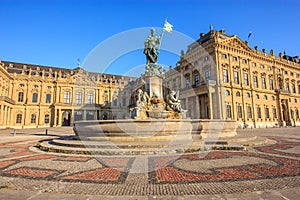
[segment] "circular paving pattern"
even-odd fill
[[[255,147],[250,151],[235,152],[231,151],[211,151],[204,157],[198,154],[187,154],[180,156],[151,156],[141,159],[137,156],[133,157],[77,156],[47,153],[30,150],[37,141],[25,141],[9,142],[0,144],[0,186],[5,186],[12,189],[31,190],[39,190],[51,192],[89,194],[120,195],[178,195],[232,193],[249,191],[295,187],[300,186],[300,154],[299,150],[300,142],[299,137],[290,137],[268,136],[269,139],[276,140],[275,144],[265,146]],[[134,169],[141,167],[148,168],[149,173],[135,173]]]

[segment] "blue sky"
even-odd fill
[[[299,26],[300,12],[300,1],[294,0],[242,0],[212,1],[192,0],[180,1],[154,0],[150,1],[142,0],[113,0],[109,1],[83,0],[0,0],[0,20],[1,24],[0,43],[0,56],[2,60],[68,68],[75,68],[77,64],[77,59],[80,58],[82,63],[98,45],[112,37],[125,31],[148,27],[162,27],[166,17],[174,26],[174,30],[186,35],[194,40],[198,38],[200,33],[209,31],[209,27],[211,23],[216,30],[225,29],[227,34],[239,36],[242,40],[246,40],[250,30],[252,34],[250,40],[250,47],[258,45],[260,49],[265,48],[268,53],[270,49],[274,49],[276,55],[285,50],[287,54],[292,56],[300,54]],[[141,66],[146,62],[142,50],[138,49],[119,57],[104,71],[108,73],[125,74],[136,66]],[[174,65],[178,59],[178,54],[162,51],[158,61],[166,65]],[[104,56],[102,53],[94,66],[84,66],[88,71],[103,72],[99,67]],[[168,35],[169,39],[172,40],[172,35]],[[125,41],[125,45],[132,41]],[[119,48],[115,46],[110,50]]]

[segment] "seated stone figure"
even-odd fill
[[[140,110],[145,110],[147,108],[148,104],[149,97],[147,93],[142,91],[140,88],[138,91],[138,98],[136,102],[136,107]]]
[[[170,108],[175,112],[179,112],[179,113],[183,111],[181,107],[181,103],[179,102],[182,102],[178,99],[179,97],[179,95],[177,91],[177,95],[175,91],[171,91],[169,95],[167,97],[167,103]]]

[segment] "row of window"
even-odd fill
[[[232,59],[232,61],[236,62],[237,60],[238,62],[238,58],[235,56],[233,56]],[[242,63],[245,64],[249,63],[248,62],[246,59],[242,59]],[[226,54],[222,54],[222,56],[221,56],[223,59],[227,59],[227,55]],[[254,62],[252,62],[252,67],[256,67],[258,65]],[[262,63],[260,66],[261,69],[264,69],[265,67]],[[270,67],[266,68],[270,71],[272,70],[272,67],[268,66]],[[290,75],[293,76],[294,76],[294,72],[290,72]],[[296,77],[300,77],[300,73],[299,75],[297,72]],[[288,71],[285,71],[285,74],[288,75]],[[280,73],[280,69],[278,69],[279,71]]]
[[[32,96],[32,103],[37,103],[38,101],[38,93],[33,93]],[[24,100],[24,94],[23,92],[19,92],[18,95],[18,102],[23,102]],[[46,94],[46,103],[51,103],[51,94]]]
[[[81,105],[83,102],[82,93],[76,93],[76,104],[77,104]],[[64,103],[66,104],[70,104],[70,92],[65,92],[64,95]],[[88,96],[88,104],[93,104],[94,102],[94,95],[93,93],[89,93]],[[32,103],[37,103],[38,101],[38,93],[33,93],[32,96]],[[23,92],[19,92],[18,95],[18,102],[23,102],[24,100],[24,94]],[[51,103],[51,94],[46,94],[46,103]],[[104,97],[104,101],[106,105],[108,102],[108,98],[106,97]]]
[[[16,123],[22,123],[22,114],[17,114],[16,119]],[[45,114],[44,117],[44,123],[46,123],[46,124],[50,122],[50,116],[49,114]],[[36,123],[36,114],[31,114],[31,118],[30,122],[32,123]]]
[[[290,87],[290,83],[286,81],[285,85],[285,89],[286,91],[296,93],[296,85],[293,81],[293,83],[291,83],[291,89]],[[228,71],[229,70],[225,69],[223,71],[223,81],[228,83],[229,81],[229,76]],[[234,83],[236,84],[240,84],[239,76],[239,72],[235,71],[233,72],[234,78]],[[267,89],[266,77],[261,77],[261,85],[262,89]],[[253,76],[253,86],[254,88],[258,88],[259,87],[258,80],[258,76]],[[249,80],[248,73],[244,73],[244,84],[245,86],[249,86]],[[270,90],[274,90],[274,81],[273,79],[269,79],[269,88]],[[281,83],[279,85],[280,89],[283,89],[283,87]],[[298,87],[298,92],[300,95],[300,84]]]
[[[242,107],[241,105],[237,105],[237,119],[239,119],[243,118]],[[232,110],[231,105],[227,105],[226,108],[226,114],[227,118],[232,118]],[[291,114],[292,118],[299,119],[299,110],[297,109],[296,108],[294,113],[294,110],[290,109]],[[253,118],[252,114],[252,110],[251,106],[247,106],[247,117],[248,119],[252,119]],[[262,118],[262,114],[261,109],[260,107],[256,107],[256,110],[257,118],[260,119]],[[265,107],[264,110],[266,119],[270,119],[270,111],[268,107]],[[272,110],[273,115],[273,119],[277,119],[277,111],[275,107],[273,107]],[[294,115],[295,112],[295,117]]]

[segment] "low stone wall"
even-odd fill
[[[209,119],[194,119],[193,121],[192,119],[193,130],[194,134],[198,132],[202,137],[203,138],[208,138],[208,137],[212,138],[227,137],[231,137],[236,135],[237,124],[236,121],[232,120]]]

